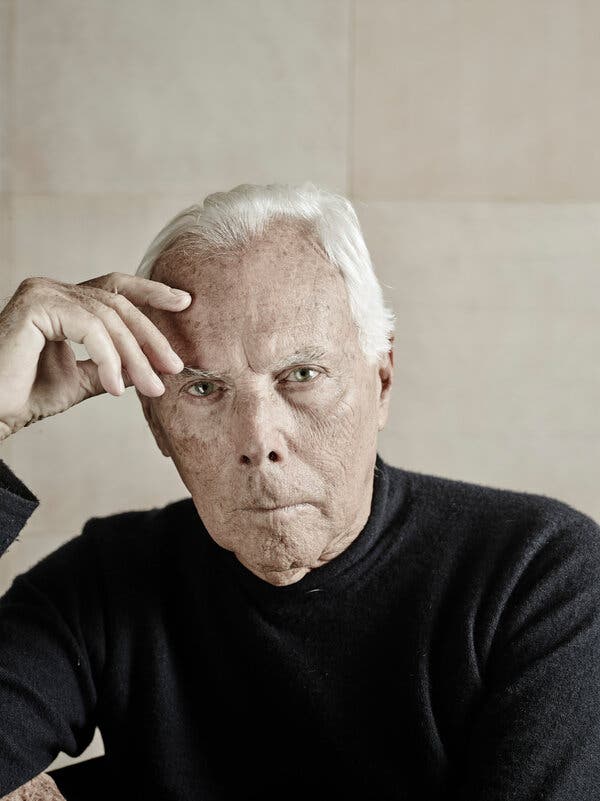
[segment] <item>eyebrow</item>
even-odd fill
[[[323,357],[327,353],[325,349],[317,347],[310,347],[295,351],[294,353],[279,360],[272,367],[272,371],[279,371],[288,367],[317,360]],[[233,375],[229,372],[220,372],[208,370],[190,366],[186,366],[176,375],[185,377],[192,376],[207,379],[231,379]]]

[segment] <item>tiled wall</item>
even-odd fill
[[[115,270],[133,273],[148,243],[165,221],[186,205],[237,183],[311,180],[349,195],[355,202],[387,299],[397,313],[394,392],[389,424],[379,440],[382,457],[405,468],[558,497],[600,520],[600,359],[600,106],[600,5],[592,0],[244,0],[127,0],[126,4],[99,0],[0,0],[0,203],[0,299],[3,305],[25,276],[44,275],[72,283]],[[38,496],[42,504],[0,563],[0,593],[14,576],[79,532],[87,517],[162,504],[188,494],[175,470],[154,445],[132,389],[121,399],[103,395],[26,429],[0,445],[0,456]],[[103,752],[98,734],[84,758]],[[54,766],[72,761],[60,755]]]

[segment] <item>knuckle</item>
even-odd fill
[[[91,332],[97,335],[100,335],[108,337],[108,332],[105,326],[103,321],[97,316],[87,312],[88,318],[87,325]]]
[[[28,276],[21,281],[18,288],[21,290],[27,290],[35,286],[38,280],[36,277]]]
[[[108,293],[106,300],[107,305],[117,309],[122,313],[129,313],[133,306],[129,300],[125,296],[118,293]]]
[[[49,283],[54,283],[49,279],[42,277],[33,276],[29,276],[24,279],[20,282],[18,289],[20,291],[29,293],[33,291],[37,290],[41,288],[45,285]]]
[[[118,285],[118,277],[123,274],[116,272],[111,272],[106,274],[100,275],[79,283],[77,286],[94,289],[103,293],[106,292],[110,294],[116,293],[116,288]]]
[[[107,306],[102,313],[110,325],[119,327],[123,322],[121,317],[117,311],[113,308],[111,306]]]
[[[96,277],[90,280],[102,283],[106,283],[110,284],[114,281],[115,277],[119,275],[119,273],[113,271]]]
[[[117,315],[121,322],[127,326],[136,326],[143,325],[146,318],[126,296],[114,293],[109,293],[103,301],[110,309]]]
[[[102,277],[102,288],[111,293],[112,294],[117,294],[119,285],[122,283],[122,278],[124,274],[114,271],[109,273],[108,273]]]

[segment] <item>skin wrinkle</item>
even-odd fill
[[[152,399],[137,393],[149,425],[161,451],[173,461],[211,538],[220,546],[234,552],[239,561],[261,579],[278,586],[289,585],[342,552],[361,533],[370,513],[378,433],[387,421],[393,373],[392,349],[379,365],[368,365],[360,348],[357,326],[352,318],[342,275],[295,225],[282,222],[273,225],[243,253],[227,254],[195,264],[192,257],[179,262],[175,253],[158,261],[152,278],[191,292],[194,300],[186,310],[175,313],[149,307],[146,313],[164,334],[186,365],[198,365],[221,374],[230,370],[232,379],[207,385],[215,393],[196,398],[187,392],[194,384],[193,376],[161,375],[166,388],[163,395]],[[303,366],[320,372],[304,374],[296,367],[272,374],[270,365],[310,344],[319,346],[330,354]],[[271,506],[302,501],[310,504],[286,515],[242,510],[241,506]],[[269,460],[271,450],[278,456],[276,461]]]

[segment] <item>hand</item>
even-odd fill
[[[7,795],[3,796],[0,801],[65,801],[64,797],[60,792],[55,782],[48,774],[42,773],[32,779]]]
[[[175,374],[183,370],[183,364],[164,336],[139,307],[150,306],[175,312],[188,308],[192,296],[159,282],[123,273],[114,272],[76,284],[69,284],[42,277],[25,278],[0,314],[0,440],[43,418],[59,413],[88,398],[107,392],[119,397],[127,386],[135,385],[142,394],[155,398],[164,392],[164,386],[155,371]],[[67,340],[84,344],[91,358],[78,361]]]

